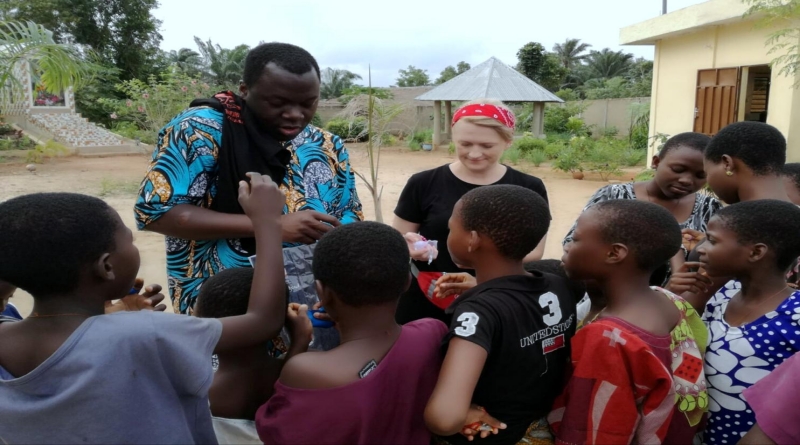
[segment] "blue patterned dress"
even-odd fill
[[[724,320],[724,314],[731,298],[742,289],[739,281],[731,280],[708,303],[703,319],[709,329],[709,344],[705,358],[705,370],[709,391],[709,420],[703,436],[703,443],[710,445],[721,445],[736,444],[752,427],[756,421],[754,413],[742,395],[743,391],[757,382],[794,354],[800,347],[800,291],[796,291],[780,304],[776,309],[749,323],[738,327],[732,327]]]
[[[177,116],[162,129],[146,176],[142,183],[134,209],[137,225],[140,231],[178,204],[189,204],[209,208],[217,192],[217,157],[222,141],[223,114],[208,107],[189,108]],[[346,223],[362,220],[361,204],[357,196],[354,174],[350,166],[348,153],[339,137],[313,126],[309,126],[288,145],[293,156],[281,188],[287,197],[284,213],[312,210],[331,215]],[[221,270],[233,267],[250,267],[246,252],[242,249],[238,239],[200,240],[188,240],[166,236],[166,244],[169,293],[176,313],[190,313],[203,282]]]

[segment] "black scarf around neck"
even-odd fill
[[[222,133],[222,142],[217,159],[218,169],[217,192],[210,206],[211,210],[231,214],[245,214],[238,200],[239,181],[247,180],[246,173],[255,172],[268,175],[279,185],[283,183],[292,154],[287,148],[289,144],[280,142],[263,129],[256,116],[241,97],[229,91],[219,93],[208,99],[198,99],[191,102],[190,107],[208,106],[224,114]],[[240,239],[243,250],[251,255],[255,254],[255,238]]]

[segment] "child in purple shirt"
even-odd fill
[[[435,384],[441,362],[440,343],[448,328],[439,320],[423,319],[400,326],[394,321],[398,298],[410,286],[409,254],[406,242],[400,234],[389,226],[372,222],[358,222],[337,228],[325,235],[316,246],[312,265],[321,302],[341,334],[341,345],[329,351],[302,353],[288,360],[276,385],[274,395],[256,414],[256,423],[259,436],[266,444],[370,444],[387,443],[429,445],[431,436],[423,420],[424,409]]]
[[[796,444],[800,443],[800,412],[797,408],[797,402],[800,398],[800,354],[795,354],[754,385],[743,392],[744,397],[754,412],[757,423],[738,444],[742,445],[767,444],[773,443],[781,445]]]

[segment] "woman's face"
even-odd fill
[[[702,152],[686,146],[678,146],[668,151],[663,158],[654,157],[653,162],[656,168],[655,181],[666,197],[670,199],[678,199],[700,190],[706,184],[706,173],[704,169],[703,156]]]
[[[738,183],[735,175],[728,176],[727,172],[731,170],[732,166],[728,165],[725,158],[721,162],[715,163],[707,159],[704,160],[704,168],[706,173],[708,185],[717,197],[727,204],[733,204],[739,202],[738,191]]]
[[[739,271],[747,268],[749,255],[751,251],[750,246],[743,245],[738,240],[736,233],[726,228],[723,222],[718,217],[713,217],[708,224],[705,243],[699,244],[697,248],[703,268],[710,277],[717,277],[736,276]]]
[[[462,120],[452,128],[453,139],[456,146],[456,153],[460,162],[469,170],[475,172],[484,172],[498,163],[504,151],[512,144],[503,139],[495,129],[481,126]]]

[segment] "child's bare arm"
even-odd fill
[[[285,358],[285,362],[297,355],[307,351],[313,337],[313,327],[307,313],[308,309],[307,305],[301,305],[296,303],[292,303],[287,306],[286,323],[289,334],[291,344]]]
[[[256,253],[257,257],[247,313],[240,316],[222,318],[222,333],[214,351],[219,352],[258,344],[277,336],[284,324],[285,314],[285,286],[282,254],[281,223],[280,218],[285,201],[284,195],[270,178],[256,173],[248,173],[251,182],[240,181],[239,201],[253,224],[256,242]]]
[[[436,386],[426,407],[424,415],[426,424],[432,433],[442,436],[448,436],[460,432],[467,424],[467,417],[470,410],[473,393],[488,355],[487,351],[482,347],[472,342],[457,337],[450,340],[448,350],[441,369]]]

